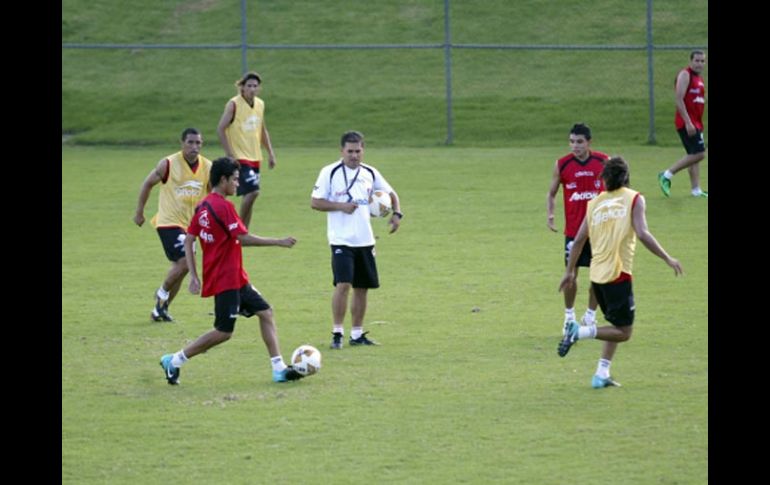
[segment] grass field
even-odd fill
[[[708,482],[708,201],[689,197],[685,173],[675,177],[672,198],[664,199],[656,185],[655,174],[680,156],[680,147],[611,146],[597,138],[596,149],[625,155],[632,165],[631,185],[647,196],[649,227],[666,249],[681,260],[686,274],[680,278],[639,244],[634,274],[638,316],[632,341],[621,345],[611,370],[624,387],[596,391],[589,387],[601,347],[598,341],[579,342],[564,360],[555,355],[561,331],[563,298],[556,290],[562,271],[562,235],[549,232],[545,223],[545,195],[554,160],[567,151],[565,135],[557,145],[510,148],[386,148],[371,142],[366,155],[399,192],[406,217],[399,233],[387,236],[384,221],[374,221],[382,288],[372,292],[365,325],[382,347],[329,351],[331,278],[324,215],[309,209],[309,194],[320,167],[338,157],[334,136],[324,149],[276,147],[279,167],[263,176],[263,194],[257,201],[251,229],[261,235],[298,237],[295,249],[244,248],[244,260],[252,281],[274,305],[284,357],[302,342],[316,345],[325,357],[320,374],[294,384],[272,384],[269,363],[254,319],[238,319],[234,339],[185,365],[178,387],[167,386],[157,362],[161,354],[177,350],[211,327],[213,301],[181,292],[171,308],[177,324],[150,323],[151,296],[169,268],[154,230],[131,223],[140,182],[157,160],[179,148],[175,143],[155,148],[62,147],[62,483],[268,483],[298,481],[341,483],[702,484]],[[212,132],[205,139],[204,154],[219,154]],[[578,312],[585,308],[586,273],[580,279]],[[148,219],[156,209],[157,189],[148,204]],[[703,187],[708,187],[708,158],[702,166]],[[560,202],[556,219],[563,228]]]

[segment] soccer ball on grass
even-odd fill
[[[304,376],[309,376],[315,374],[321,367],[321,363],[322,357],[320,351],[316,348],[310,345],[304,344],[295,349],[291,357],[291,365],[297,372]]]

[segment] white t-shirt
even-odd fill
[[[359,206],[351,215],[341,211],[327,211],[327,236],[330,245],[342,245],[355,247],[374,246],[375,240],[370,221],[371,217],[368,206],[370,194],[375,190],[381,190],[387,193],[394,191],[376,168],[362,163],[355,171],[349,168],[340,160],[322,168],[311,194],[313,198],[324,199],[334,202],[354,202]]]

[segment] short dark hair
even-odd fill
[[[697,55],[704,55],[705,57],[705,52],[702,50],[697,49],[690,52],[690,60],[693,60],[696,54]]]
[[[240,88],[240,87],[244,86],[249,79],[256,79],[260,85],[262,84],[261,77],[257,72],[253,71],[248,71],[250,72],[245,73],[242,77],[235,82],[235,85]]]
[[[590,127],[584,123],[575,123],[569,133],[576,135],[583,135],[587,140],[591,140],[592,136]]]
[[[621,156],[614,156],[605,162],[602,176],[607,191],[613,191],[618,189],[621,187],[629,185],[630,181],[629,165]]]
[[[183,142],[186,140],[187,136],[191,134],[196,135],[200,135],[201,134],[199,130],[195,128],[190,127],[185,129],[184,129],[181,135],[181,141]]]
[[[358,143],[360,142],[363,146],[364,140],[364,135],[357,131],[348,131],[343,134],[341,138],[341,147],[344,147],[346,143]]]
[[[210,171],[210,184],[212,188],[218,185],[222,177],[229,178],[232,174],[241,167],[238,161],[227,157],[222,157],[213,161]]]

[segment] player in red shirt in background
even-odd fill
[[[563,193],[565,220],[565,233],[564,260],[566,266],[574,239],[585,216],[588,201],[597,196],[605,188],[601,176],[605,161],[609,158],[606,154],[590,150],[592,136],[590,127],[582,123],[577,123],[570,129],[569,142],[571,153],[556,161],[547,196],[547,225],[550,230],[557,232],[554,222],[555,197],[561,184],[564,188]],[[563,332],[568,328],[569,323],[576,320],[574,307],[577,293],[576,284],[564,290],[565,314]],[[581,319],[583,325],[595,325],[595,315],[598,304],[592,288],[589,283],[589,297],[587,310]],[[590,242],[586,242],[576,266],[590,267],[591,258]]]
[[[241,246],[279,246],[291,249],[297,240],[290,236],[282,239],[266,238],[248,233],[234,206],[226,197],[235,194],[239,183],[239,163],[226,157],[215,160],[212,164],[210,175],[211,193],[198,205],[187,230],[185,241],[186,259],[190,276],[189,290],[194,294],[201,292],[202,297],[215,296],[215,317],[214,328],[177,353],[163,355],[160,362],[168,383],[172,385],[178,384],[179,368],[191,358],[231,338],[238,314],[248,317],[256,314],[259,318],[262,338],[267,348],[273,369],[272,378],[276,383],[300,379],[301,375],[291,367],[285,364],[281,355],[273,313],[269,304],[249,281],[243,266]],[[196,237],[200,239],[203,255],[203,287],[198,276],[192,245]]]
[[[700,50],[693,50],[690,55],[690,62],[688,67],[679,72],[675,83],[676,99],[676,106],[675,125],[686,151],[687,155],[678,161],[667,170],[658,174],[658,179],[662,192],[667,198],[670,194],[671,180],[674,174],[687,167],[690,176],[691,186],[691,194],[695,197],[708,197],[708,193],[700,188],[699,164],[705,157],[705,144],[703,136],[703,125],[702,118],[705,106],[705,85],[701,74],[705,64],[705,53]]]

